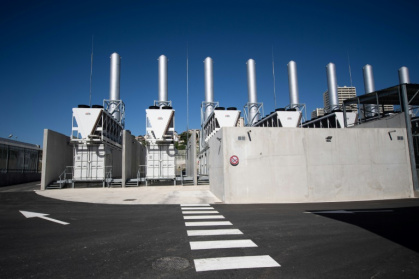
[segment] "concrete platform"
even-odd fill
[[[154,186],[144,187],[146,186],[127,188],[91,188],[48,190],[34,190],[37,194],[45,197],[67,201],[91,203],[106,204],[181,204],[208,204],[220,203],[221,201],[210,192],[208,184],[204,186]]]

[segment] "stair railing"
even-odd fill
[[[68,182],[72,182],[71,181],[73,178],[74,171],[74,167],[72,166],[66,166],[63,172],[59,175],[59,179],[60,189]]]

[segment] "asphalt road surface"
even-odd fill
[[[214,204],[207,207],[172,205],[106,205],[59,201],[40,196],[32,191],[33,183],[19,187],[0,187],[0,278],[419,278],[419,199],[340,203],[304,204],[268,204],[234,205]],[[21,211],[49,214],[27,219]],[[205,222],[223,222],[217,224]],[[261,267],[245,268],[257,265]]]

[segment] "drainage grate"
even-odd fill
[[[126,200],[122,200],[125,201],[135,201],[137,199],[124,199]]]
[[[184,258],[178,257],[166,257],[156,260],[152,265],[153,269],[160,270],[170,271],[177,270],[181,270],[186,269],[190,265],[188,260]]]

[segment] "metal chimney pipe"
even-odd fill
[[[367,94],[375,91],[375,87],[373,75],[373,70],[371,65],[368,64],[363,67],[364,86],[365,94]],[[377,107],[376,105],[368,104],[370,105],[366,105],[367,111],[368,111],[366,115],[367,116],[373,116],[378,112]]]
[[[329,99],[329,111],[331,112],[339,107],[338,97],[337,88],[337,82],[335,65],[336,64],[330,63],[326,66],[327,78],[328,87]]]
[[[252,58],[247,61],[247,67],[248,89],[248,102],[251,103],[257,103],[257,98],[256,79],[256,75],[255,62]],[[250,107],[249,108],[249,125],[252,125],[259,120],[257,107],[253,106],[252,106]]]
[[[298,82],[297,79],[297,67],[295,62],[294,61],[290,61],[287,66],[288,66],[288,73],[289,89],[290,103],[290,107],[293,108],[297,105],[299,104]]]
[[[410,82],[409,71],[407,67],[404,66],[400,68],[398,72],[399,74],[399,84],[409,84]],[[409,104],[408,109],[409,115],[412,115],[413,112],[410,105]],[[404,89],[405,90],[407,90],[405,86]]]
[[[375,88],[373,74],[373,70],[371,65],[368,64],[363,67],[364,86],[365,92],[365,94],[367,94],[375,91]]]
[[[159,70],[158,68],[159,74],[159,101],[162,102],[167,102],[168,91],[167,70],[167,58],[165,55],[161,55],[158,60],[159,62]]]
[[[110,92],[109,99],[112,100],[120,100],[120,55],[116,52],[111,55],[110,60],[111,58],[110,71]]]
[[[120,55],[116,52],[111,55],[110,60],[111,58],[110,71],[110,92],[109,99],[112,101],[116,101],[120,100]],[[110,104],[109,109],[108,107],[108,111],[119,123],[120,117],[120,112],[118,109],[116,104]]]
[[[208,57],[204,60],[205,80],[205,102],[214,102],[214,100],[213,95],[214,97],[213,88],[213,60],[209,57]],[[205,114],[205,120],[208,119],[209,115],[211,114],[214,108],[212,105],[206,107]]]
[[[399,74],[399,83],[401,84],[410,83],[409,71],[407,67],[404,66],[400,68],[398,72]]]

